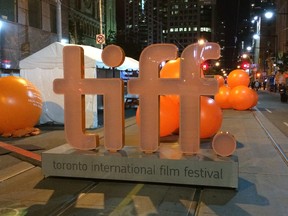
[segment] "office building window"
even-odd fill
[[[56,6],[54,5],[50,5],[50,24],[51,32],[56,33],[57,33],[57,21],[56,16],[57,18],[56,11]]]
[[[0,0],[0,16],[3,20],[4,19],[15,22],[16,21],[15,18],[15,5],[14,0]]]
[[[41,1],[39,0],[30,0],[28,1],[29,15],[29,26],[30,26],[41,29],[42,27],[42,10]]]

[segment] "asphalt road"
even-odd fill
[[[259,99],[258,97],[258,102],[257,106],[258,110],[262,112],[268,120],[274,124],[280,131],[288,137],[288,103],[284,103],[280,101],[280,94],[278,93],[271,92],[260,90],[258,92]],[[287,142],[288,144],[288,140],[287,138]]]

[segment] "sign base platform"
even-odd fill
[[[180,152],[179,145],[174,143],[166,143],[160,145],[159,149],[156,153],[148,154],[141,152],[139,147],[131,146],[126,146],[121,150],[114,153],[108,151],[102,146],[92,151],[88,151],[78,150],[66,144],[60,146],[42,153],[42,169],[43,173],[46,177],[51,176],[102,179],[147,182],[177,184],[221,187],[238,188],[238,158],[235,154],[229,157],[220,157],[215,154],[212,149],[201,149],[199,154],[190,156],[184,155]]]

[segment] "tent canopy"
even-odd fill
[[[63,78],[63,48],[70,45],[56,42],[20,61],[20,76],[32,82],[38,89],[40,91],[43,98],[43,105],[42,114],[40,120],[40,125],[49,122],[59,123],[64,124],[64,99],[63,95],[55,94],[53,88],[53,81],[57,78]],[[81,46],[84,50],[84,56],[85,78],[97,78],[96,68],[104,68],[109,69],[109,67],[104,64],[101,58],[102,50],[91,46]],[[87,95],[85,99],[86,128],[94,128],[98,126],[97,107],[97,95]],[[138,61],[128,57],[126,57],[123,64],[115,69],[122,70],[138,70],[139,65]]]
[[[70,46],[75,44],[66,44],[55,42],[35,53],[24,59],[20,61],[20,69],[32,69],[36,68],[49,69],[57,68],[62,69],[63,67],[63,48],[66,46]],[[84,48],[84,56],[85,68],[102,68],[109,69],[109,67],[103,63],[101,58],[102,50],[91,46],[79,45],[75,45]],[[129,57],[125,57],[124,63],[120,66],[115,69],[122,70],[139,70],[139,62],[136,60]]]

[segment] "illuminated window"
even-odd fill
[[[207,27],[201,27],[200,30],[202,32],[211,32],[211,28]]]

